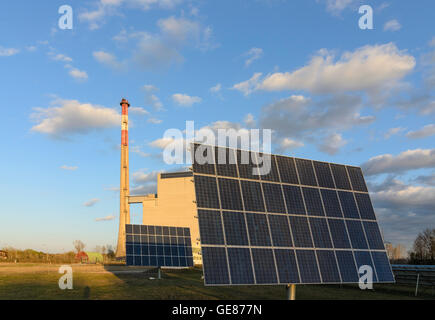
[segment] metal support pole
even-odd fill
[[[415,296],[417,296],[418,292],[418,288],[419,284],[420,273],[418,273],[417,277],[416,288],[415,292]]]
[[[296,300],[296,285],[294,284],[290,284],[286,286],[287,301],[288,300]]]
[[[161,277],[161,267],[158,267],[158,278],[160,281]]]

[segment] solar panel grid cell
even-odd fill
[[[317,183],[313,167],[312,162],[311,160],[299,159],[295,159],[297,169],[299,178],[301,184],[311,186],[317,186]]]

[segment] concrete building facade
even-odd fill
[[[194,185],[193,180],[193,176],[191,172],[181,172],[177,173],[163,173],[158,175],[157,182],[157,194],[153,194],[142,196],[129,196],[129,204],[140,203],[143,205],[143,225],[186,227],[190,228],[194,258],[194,264],[202,264],[201,256],[199,255],[200,247],[200,241],[198,221],[196,217],[197,211]]]

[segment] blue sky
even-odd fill
[[[119,181],[120,99],[125,96],[130,102],[130,163],[131,187],[135,193],[153,192],[157,171],[180,169],[162,162],[163,133],[170,128],[184,129],[186,120],[194,120],[196,128],[269,128],[273,130],[273,152],[318,160],[363,166],[386,241],[410,246],[417,233],[428,227],[435,227],[435,96],[435,29],[433,1],[382,1],[327,0],[283,1],[120,0],[60,1],[5,1],[0,6],[0,64],[3,75],[0,81],[3,118],[0,197],[1,202],[0,245],[60,252],[72,249],[72,240],[81,239],[91,251],[96,245],[116,244],[119,205],[118,192]],[[374,30],[360,30],[358,9],[363,3],[373,7]],[[73,30],[62,30],[58,27],[59,7],[68,3],[73,9]],[[141,208],[134,206],[132,210],[134,223],[141,223]]]

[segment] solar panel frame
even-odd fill
[[[378,224],[375,213],[373,220],[369,220],[343,215],[346,206],[342,203],[339,192],[343,191],[350,192],[355,196],[357,194],[363,194],[369,196],[367,192],[358,191],[353,189],[349,175],[347,170],[348,166],[326,163],[329,166],[334,184],[336,184],[336,178],[333,171],[332,166],[336,166],[342,169],[346,172],[346,176],[338,177],[348,182],[347,188],[342,187],[330,188],[319,185],[319,177],[313,161],[305,159],[298,159],[278,155],[274,155],[270,158],[275,162],[277,172],[273,174],[274,178],[252,177],[240,174],[240,166],[237,164],[238,177],[226,177],[214,174],[214,175],[194,172],[194,179],[198,176],[212,176],[216,178],[226,178],[240,180],[240,191],[242,199],[243,210],[235,210],[215,208],[204,208],[222,212],[222,221],[225,215],[238,214],[240,219],[245,221],[244,226],[246,230],[247,243],[237,244],[229,244],[227,239],[224,221],[222,224],[226,245],[224,246],[211,246],[200,244],[205,248],[224,248],[227,258],[229,276],[231,279],[231,264],[228,258],[228,252],[233,249],[249,249],[244,251],[247,258],[249,253],[250,260],[249,267],[252,272],[251,282],[247,283],[239,279],[235,281],[230,280],[226,283],[211,283],[205,279],[205,285],[261,285],[275,285],[279,283],[287,284],[287,280],[295,281],[290,283],[303,283],[307,284],[324,283],[334,283],[327,279],[323,280],[322,278],[318,256],[324,255],[323,251],[330,251],[334,252],[335,260],[330,262],[335,270],[339,270],[340,281],[336,283],[353,283],[358,282],[355,278],[357,275],[354,269],[358,267],[356,261],[355,253],[365,251],[369,253],[371,257],[371,252],[385,252],[385,246],[381,249],[372,249],[369,244],[367,249],[363,249],[353,248],[346,221],[360,221],[365,233],[364,222],[372,222]],[[320,191],[325,190],[334,190],[336,195],[341,216],[335,217],[309,215],[306,204],[312,200],[303,192],[304,188],[308,188]],[[306,213],[292,214],[289,210],[286,201],[280,202],[279,209],[275,208],[271,208],[271,204],[267,205],[265,188],[266,192],[272,184],[279,187],[272,187],[276,192],[275,197],[281,189],[281,194],[277,198],[285,200],[284,186],[292,186],[300,188],[302,195],[302,201],[305,207]],[[270,239],[270,246],[257,246],[251,243],[251,237],[248,229],[247,216],[248,213],[259,213],[265,216]],[[253,259],[253,251],[259,249],[267,250],[269,256],[273,256],[273,265],[275,270],[269,270],[273,274],[271,283],[265,283],[263,280],[257,281],[255,274],[256,273]],[[298,261],[298,251],[313,251],[314,253],[316,267],[319,274],[320,282],[308,282],[302,281],[301,274],[301,270],[302,262]],[[293,246],[286,247],[280,246],[275,246],[276,238],[271,230],[277,230],[271,222],[274,216],[286,217],[289,223],[289,230],[290,236]],[[327,223],[332,248],[320,248],[315,246],[312,228],[310,220],[311,218],[322,219]],[[313,247],[297,247],[295,241],[295,236],[291,222],[295,217],[308,219],[307,221],[309,233]],[[258,183],[261,187],[261,192],[262,196],[259,201],[259,206],[264,205],[266,211],[248,210],[250,200],[244,198],[243,183]],[[316,183],[316,186],[311,178],[311,184],[307,184],[300,183],[300,171],[297,164],[301,160],[306,164],[311,163]],[[348,245],[341,248],[336,247],[332,236],[333,230],[330,223],[334,224],[341,220],[341,227],[343,235]],[[282,254],[290,254],[285,260],[286,265],[294,263],[292,268],[294,273],[290,277],[282,268]],[[377,279],[376,275],[376,266],[371,258],[371,264],[373,267],[376,283]],[[355,198],[355,204],[357,208],[358,214],[360,214],[359,205]],[[324,205],[323,198],[321,198],[323,213],[326,213]],[[237,155],[241,152],[239,149],[234,149]],[[294,164],[285,168],[285,163]],[[366,235],[364,234],[367,245],[369,243]],[[293,258],[288,258],[291,256],[290,251],[294,254]],[[222,207],[220,195],[218,195],[220,204]],[[285,278],[284,283],[280,279],[281,277]],[[297,270],[297,276],[295,273],[295,265]],[[284,179],[281,173],[282,170],[284,174]],[[246,166],[242,169],[246,171]],[[349,261],[354,261],[349,265]]]
[[[185,227],[173,227],[179,230],[179,235],[175,238],[178,240],[169,244],[165,243],[164,238],[169,238],[169,236],[163,236],[163,229],[170,227],[138,225],[126,224],[126,265],[158,267],[193,267],[193,258],[192,243],[189,229],[188,236],[185,236]]]

